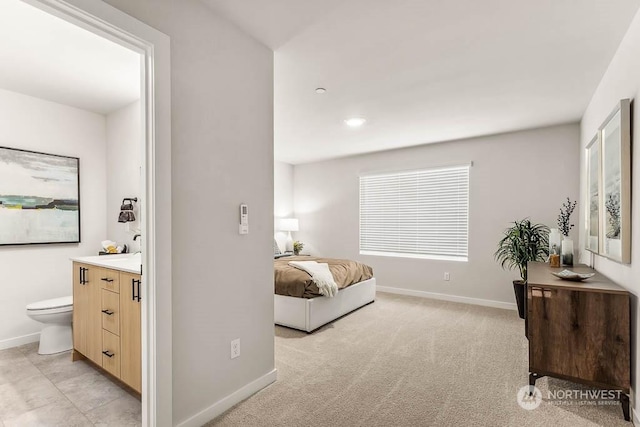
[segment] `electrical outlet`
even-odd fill
[[[231,359],[235,358],[240,356],[240,340],[239,338],[232,341],[231,342]]]
[[[449,272],[445,272],[444,275],[444,280],[446,281],[450,281],[450,274]]]

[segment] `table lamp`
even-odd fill
[[[288,232],[287,240],[286,241],[285,252],[293,252],[293,241],[291,233],[293,231],[299,231],[299,224],[298,219],[294,218],[286,218],[284,219],[280,219],[279,224],[279,231],[284,231]]]

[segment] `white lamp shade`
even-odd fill
[[[280,219],[279,221],[279,225],[278,227],[279,231],[287,231],[289,232],[294,231],[298,231],[299,229],[299,224],[298,219],[294,218],[288,218],[284,219]]]

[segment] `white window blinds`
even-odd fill
[[[469,165],[364,176],[360,176],[360,254],[459,260],[467,261],[468,249],[469,179]]]

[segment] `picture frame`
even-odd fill
[[[627,264],[631,263],[631,116],[631,100],[623,99],[618,104],[599,129],[601,158],[600,190],[600,228],[601,232],[600,255],[615,261]]]
[[[601,172],[602,168],[601,159],[601,142],[599,130],[586,148],[587,191],[585,201],[585,231],[585,249],[596,254],[600,253],[600,205],[601,203],[600,196],[602,192],[601,183]]]
[[[81,243],[80,200],[80,162],[79,158],[0,146],[0,246],[77,243]]]

